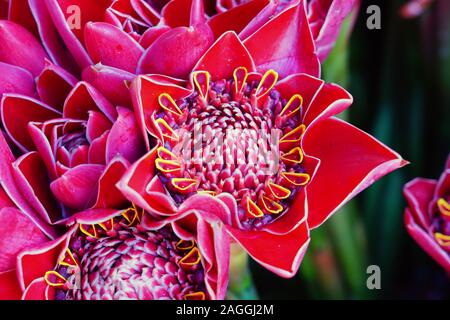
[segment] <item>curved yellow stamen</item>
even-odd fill
[[[142,208],[137,207],[133,202],[132,206],[136,212],[136,220],[137,218],[138,222],[141,222],[143,217],[145,213],[145,210]]]
[[[302,163],[304,156],[302,151],[300,147],[296,147],[290,151],[281,155],[281,160],[292,163],[297,164],[298,164]]]
[[[165,160],[176,160],[177,158],[177,156],[172,152],[166,148],[162,146],[160,146],[157,150],[158,157]]]
[[[247,203],[246,210],[248,215],[253,218],[260,218],[264,216],[264,214],[263,212],[256,203],[249,198],[247,198]]]
[[[87,230],[86,230],[84,225],[80,223],[79,228],[81,232],[89,237],[96,238],[98,238],[97,231],[94,225],[88,225],[92,230],[92,232],[90,232]]]
[[[177,141],[179,140],[179,136],[178,135],[168,124],[164,119],[160,118],[159,118],[155,120],[155,121],[162,133],[163,137],[173,141]]]
[[[201,262],[201,256],[200,252],[197,247],[193,247],[190,252],[183,257],[178,263],[181,267],[189,267],[197,265]]]
[[[303,99],[301,95],[298,94],[294,94],[283,109],[279,115],[280,116],[285,116],[289,117],[298,112],[301,108],[303,103]]]
[[[291,191],[288,189],[275,183],[269,182],[268,185],[270,191],[273,197],[279,200],[287,199],[291,195]]]
[[[171,181],[172,186],[176,188],[177,190],[182,191],[186,191],[195,186],[196,184],[197,186],[197,180],[193,179],[185,178],[173,178]]]
[[[193,292],[195,293],[190,293],[185,295],[184,298],[184,300],[206,300],[206,296],[204,292]]]
[[[78,264],[71,251],[68,247],[66,250],[66,252],[64,257],[65,258],[60,261],[59,260],[59,265],[60,265],[68,267],[78,267]]]
[[[261,201],[265,210],[270,213],[273,214],[278,214],[282,212],[284,208],[282,205],[275,201],[265,196],[261,196]]]
[[[202,98],[206,99],[208,96],[210,85],[210,79],[211,77],[209,72],[205,71],[196,71],[194,72],[193,73],[193,80],[196,87],[202,97]]]
[[[169,112],[177,116],[181,116],[183,113],[181,109],[178,106],[174,99],[167,93],[163,93],[159,95],[158,100],[160,107]]]
[[[435,237],[438,243],[442,246],[450,246],[450,236],[437,232],[435,233]]]
[[[181,169],[181,164],[177,161],[170,160],[166,160],[159,158],[155,160],[155,165],[158,170],[163,173],[171,173],[182,170]]]
[[[305,173],[286,172],[282,172],[281,175],[284,179],[285,179],[290,183],[296,186],[303,186],[309,183],[310,179],[310,175]]]
[[[56,271],[47,271],[44,276],[44,279],[47,284],[48,285],[52,287],[63,287],[67,281],[67,279],[65,278],[60,274]],[[52,276],[56,277],[56,282],[52,282],[50,279],[50,276]]]
[[[450,206],[449,202],[447,202],[444,198],[440,198],[439,200],[438,198],[437,205],[439,210],[441,214],[446,216],[450,217]]]
[[[278,74],[275,70],[271,69],[270,68],[263,76],[256,90],[255,94],[257,98],[260,98],[264,96],[269,93],[276,84],[278,80],[279,75]]]
[[[235,92],[237,93],[241,93],[245,87],[248,76],[248,70],[244,67],[239,67],[234,70],[233,75],[235,88]]]
[[[191,250],[195,246],[195,242],[192,240],[181,240],[177,242],[176,247],[178,250],[183,251]]]

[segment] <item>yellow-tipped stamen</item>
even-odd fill
[[[167,93],[163,93],[159,95],[158,100],[160,107],[169,112],[177,116],[181,116],[183,113],[181,109],[178,106],[174,99]]]
[[[244,67],[239,67],[234,70],[233,74],[235,89],[235,93],[240,94],[244,90],[248,76],[248,70]]]
[[[145,210],[141,208],[137,207],[133,202],[132,206],[133,208],[136,212],[136,220],[139,222],[141,222],[143,217],[145,213]]]
[[[206,300],[206,296],[204,292],[193,292],[195,293],[190,293],[185,295],[184,298],[184,300]]]
[[[195,247],[195,242],[192,240],[181,240],[176,244],[176,248],[181,251],[186,251],[190,250]]]
[[[303,186],[307,184],[310,180],[310,175],[305,173],[286,172],[282,172],[281,175],[284,179],[285,179],[290,183],[296,186]]]
[[[217,192],[216,191],[208,190],[200,190],[196,192],[199,194],[205,194],[213,196],[216,196],[217,194]]]
[[[79,227],[80,231],[89,237],[94,238],[98,238],[97,233],[97,229],[96,231],[95,225],[88,225],[86,226],[92,230],[91,232],[87,230],[83,224],[80,224]]]
[[[276,84],[278,80],[279,75],[278,74],[275,70],[271,69],[270,68],[263,76],[256,90],[255,94],[258,99],[263,97],[269,93]]]
[[[157,150],[158,157],[164,160],[177,160],[177,156],[172,152],[166,148],[162,146],[160,146]]]
[[[193,78],[194,84],[196,88],[202,97],[203,99],[207,99],[209,91],[210,85],[210,77],[211,79],[209,72],[205,71],[197,71],[193,72]]]
[[[449,202],[447,202],[444,198],[440,198],[437,202],[437,205],[439,210],[442,215],[450,217],[450,206]]]
[[[164,137],[172,141],[176,141],[175,142],[179,141],[179,137],[177,133],[172,129],[164,119],[160,118],[159,118],[155,120],[155,121],[161,131],[161,132],[163,136]]]
[[[303,157],[303,153],[300,147],[297,147],[286,153],[283,153],[280,158],[285,162],[293,163],[295,164],[299,164],[303,161],[304,155]]]
[[[249,198],[247,198],[247,200],[246,211],[250,218],[260,218],[264,216],[264,214],[263,212],[256,203]]]
[[[169,173],[180,172],[181,168],[182,168],[181,164],[177,161],[170,160],[166,160],[159,158],[155,160],[155,165],[158,170],[163,173]]]
[[[265,196],[261,196],[261,202],[263,205],[263,207],[268,213],[273,214],[278,214],[282,212],[284,208],[282,205],[272,199],[269,198]]]
[[[172,186],[176,188],[177,190],[182,191],[187,191],[193,187],[197,185],[198,181],[194,179],[184,178],[173,178],[171,181]]]
[[[98,225],[105,231],[112,231],[114,227],[114,220],[112,217],[111,219],[105,222],[99,223]],[[109,222],[109,226],[108,224]]]
[[[280,185],[270,182],[268,184],[269,190],[273,197],[279,200],[287,199],[291,195],[291,191],[288,189]]]
[[[66,284],[67,280],[67,279],[57,272],[58,271],[47,271],[44,276],[44,279],[47,284],[48,285],[52,287],[62,287]],[[50,277],[52,276],[56,277],[56,282],[51,281]]]
[[[450,236],[437,232],[435,233],[435,237],[438,243],[442,246],[450,246]]]
[[[279,116],[283,116],[290,117],[296,113],[301,109],[303,103],[303,99],[301,95],[297,94],[294,94],[283,109],[279,115]]]
[[[138,215],[138,211],[134,206],[131,208],[129,208],[125,210],[122,212],[122,216],[129,224],[129,226],[133,225],[136,221],[139,221]]]
[[[295,142],[300,142],[306,129],[306,126],[303,124],[299,126],[285,134],[280,140],[280,144],[284,143]]]
[[[70,249],[68,248],[67,247],[64,258],[60,261],[59,262],[60,265],[68,267],[78,267],[78,263],[74,257]]]
[[[181,259],[179,260],[178,264],[182,267],[191,267],[197,265],[201,262],[201,256],[200,252],[197,247],[193,247],[190,252]]]

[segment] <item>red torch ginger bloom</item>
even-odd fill
[[[17,255],[17,269],[0,273],[0,298],[9,299],[48,300],[184,300],[224,299],[228,278],[228,242],[218,223],[211,224],[191,214],[186,214],[178,218],[191,220],[189,224],[175,220],[161,223],[152,219],[140,209],[133,207],[118,213],[111,210],[104,212],[100,210],[78,214],[79,222],[61,237],[55,240],[27,247]],[[25,233],[11,233],[2,226],[2,236],[11,240],[20,239]]]
[[[156,141],[156,147],[132,166],[119,184],[119,188],[126,197],[159,219],[180,215],[187,211],[208,211],[214,213],[225,223],[228,233],[264,266],[282,276],[289,277],[296,273],[309,241],[309,229],[317,227],[346,202],[382,176],[406,164],[397,154],[367,134],[333,116],[351,105],[352,98],[344,89],[332,84],[327,84],[310,74],[318,75],[318,65],[303,5],[299,5],[282,12],[243,43],[234,32],[228,32],[218,39],[197,63],[187,81],[156,74],[138,77],[132,84],[133,100],[140,124]],[[283,28],[288,25],[297,27],[287,31]],[[301,73],[289,75],[288,70]]]
[[[347,17],[351,14],[358,11],[360,2],[359,0],[309,0],[303,2],[307,9],[308,18],[311,28],[316,48],[316,52],[322,62],[324,61],[332,49],[339,35],[343,21]],[[223,12],[239,5],[250,2],[250,0],[217,0],[217,11]],[[292,5],[299,2],[298,0],[278,0],[277,13]]]
[[[417,178],[405,185],[404,194],[408,203],[408,207],[405,211],[405,224],[409,233],[422,248],[450,274],[450,156],[447,161],[445,169],[439,180],[433,180],[421,178]]]

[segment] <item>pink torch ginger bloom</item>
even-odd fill
[[[405,224],[409,233],[418,244],[437,262],[450,274],[450,156],[447,161],[446,166],[439,180],[433,180],[421,178],[417,178],[405,185],[404,194],[409,205],[405,212]]]

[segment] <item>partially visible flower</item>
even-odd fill
[[[0,273],[0,298],[5,299],[48,300],[184,300],[224,299],[228,280],[229,244],[225,234],[221,230],[220,223],[209,223],[204,218],[187,213],[162,223],[153,219],[135,206],[120,212],[109,210],[95,210],[78,214],[77,222],[61,237],[55,240],[29,246],[13,257],[17,264],[16,269]],[[24,237],[30,236],[30,231],[2,224],[0,236],[1,241],[22,242]],[[19,217],[19,212],[10,217],[13,221]],[[0,242],[1,251],[7,247]]]
[[[319,67],[303,4],[289,8],[275,17],[242,43],[235,32],[224,33],[207,51],[185,79],[176,79],[163,74],[140,76],[132,83],[133,102],[142,128],[156,139],[157,146],[129,168],[118,187],[127,198],[158,218],[180,214],[180,210],[209,211],[220,217],[232,237],[246,249],[253,258],[269,269],[284,277],[293,276],[297,271],[309,240],[309,229],[317,227],[346,202],[382,176],[406,164],[400,156],[367,134],[332,116],[346,109],[352,102],[352,97],[342,88],[311,76],[319,74]],[[279,133],[279,144],[263,139],[273,133]],[[191,157],[177,151],[180,145],[188,145],[187,150],[192,150]]]
[[[2,182],[4,189],[22,211],[37,221],[44,230],[48,224],[64,223],[73,213],[91,208],[122,208],[126,201],[114,185],[132,162],[145,153],[144,141],[137,124],[133,111],[124,107],[114,105],[91,85],[85,82],[78,82],[76,78],[65,70],[48,61],[45,51],[36,39],[26,29],[15,23],[8,21],[0,21],[0,39],[2,43],[0,50],[0,91],[1,97],[0,110],[2,126],[15,150],[16,156],[4,146],[1,154]],[[124,83],[116,85],[116,94],[127,89]],[[7,144],[2,137],[1,144]]]
[[[307,9],[308,21],[310,25],[315,43],[317,54],[322,62],[324,61],[332,49],[340,33],[342,24],[347,17],[359,10],[360,0],[309,0],[302,1]],[[217,0],[217,11],[222,12],[239,5],[250,2],[250,0]],[[299,0],[279,0],[276,12],[280,12],[288,7],[293,5],[299,2]]]
[[[414,18],[419,16],[435,1],[433,0],[409,0],[409,2],[405,4],[401,7],[400,14],[405,18]]]
[[[444,170],[439,180],[433,180],[421,178],[416,178],[404,186],[404,194],[408,202],[408,207],[405,211],[405,224],[408,231],[417,243],[436,261],[450,274],[450,155]]]

